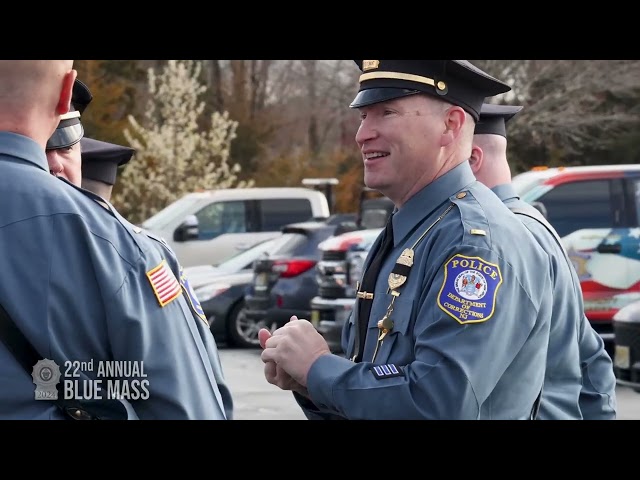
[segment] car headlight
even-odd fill
[[[195,294],[199,302],[202,303],[207,301],[221,294],[231,287],[227,284],[217,283],[203,286],[195,289]]]

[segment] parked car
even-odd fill
[[[608,350],[612,350],[614,338],[613,317],[619,310],[640,297],[640,165],[604,165],[550,168],[538,168],[514,177],[514,185],[524,201],[537,205],[558,232],[581,281],[586,315],[594,328],[606,342]]]
[[[640,299],[640,165],[609,165],[548,168],[537,168],[514,177],[513,184],[521,198],[541,210],[560,235],[581,281],[586,314],[591,324],[606,342],[608,352],[612,353],[614,341],[613,319],[617,312],[632,302]],[[317,329],[335,348],[339,347],[340,322],[346,317],[355,300],[349,291],[341,299],[314,298],[312,317],[317,325]],[[329,277],[334,274],[332,270],[322,282],[330,282]],[[366,255],[366,248],[357,255]]]
[[[244,348],[255,347],[259,345],[257,333],[261,327],[272,328],[264,318],[248,318],[245,314],[245,293],[254,280],[254,271],[251,264],[246,267],[231,273],[212,276],[210,282],[202,284],[194,288],[196,295],[199,300],[210,325],[210,329],[217,341],[224,342],[229,345]],[[309,236],[307,231],[294,226],[285,226],[278,237],[261,244],[257,248],[262,258],[280,257],[290,257],[298,255],[304,255],[309,247]],[[241,260],[240,255],[248,256],[249,250],[238,256]],[[193,282],[190,276],[188,281]],[[327,228],[333,229],[335,225]]]
[[[292,315],[296,315],[300,318],[310,319],[310,301],[317,294],[318,288],[315,273],[315,267],[320,257],[319,244],[334,234],[337,226],[319,222],[305,222],[288,226],[286,230],[301,235],[304,239],[297,250],[290,255],[271,255],[257,260],[254,264],[254,278],[245,296],[246,314],[249,319],[258,322],[264,322],[273,329],[278,328],[288,322]]]
[[[142,223],[141,227],[165,239],[175,252],[178,259],[184,267],[221,262],[261,241],[278,236],[283,225],[318,218],[328,219],[330,212],[326,196],[321,192],[307,188],[235,188],[189,193],[171,204]]]
[[[640,393],[640,300],[636,300],[622,308],[616,313],[613,319],[615,351],[614,356],[614,371],[618,384],[624,385],[633,388],[636,392]]]
[[[199,265],[184,268],[184,272],[189,281],[190,285],[195,289],[203,285],[210,284],[220,277],[238,273],[245,270],[251,271],[254,261],[261,255],[278,247],[281,243],[280,236],[262,241],[246,250],[239,253],[219,264],[215,265]]]
[[[316,267],[316,277],[318,285],[318,293],[310,302],[311,314],[310,319],[312,323],[323,336],[334,353],[341,353],[341,335],[343,326],[349,317],[355,303],[356,283],[361,278],[364,262],[371,246],[382,230],[381,228],[375,228],[349,232],[329,238],[320,244],[321,258]]]

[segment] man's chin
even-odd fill
[[[388,184],[382,180],[378,175],[367,175],[365,171],[364,180],[364,185],[369,188],[374,190],[383,191]]]

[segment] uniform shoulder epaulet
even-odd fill
[[[150,238],[162,244],[169,249],[169,245],[164,238],[156,235],[152,233],[145,229],[135,226],[133,230],[137,232],[135,233],[140,233],[145,235]]]
[[[450,197],[450,201],[455,204],[458,208],[462,222],[465,228],[464,234],[465,238],[472,237],[485,237],[485,241],[489,243],[489,222],[485,212],[481,204],[469,190],[463,190]]]

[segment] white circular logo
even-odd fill
[[[484,276],[478,270],[465,270],[458,274],[455,280],[454,286],[458,294],[464,298],[470,300],[477,300],[483,298],[487,291],[487,282]]]

